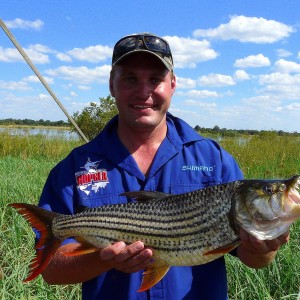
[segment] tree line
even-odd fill
[[[198,126],[197,124],[194,129],[198,132],[200,133],[204,133],[215,134],[223,136],[236,136],[237,134],[242,135],[272,135],[270,134],[281,136],[300,136],[300,133],[296,132],[286,132],[282,130],[262,130],[242,129],[231,129],[221,128],[217,125],[212,128],[208,128]]]
[[[0,119],[0,125],[6,125],[4,126],[14,125],[23,126],[21,125],[32,126],[60,126],[69,127],[69,123],[66,121],[61,120],[59,121],[54,121],[39,119],[41,120],[25,119],[18,119],[9,118],[5,119]]]

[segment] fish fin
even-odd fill
[[[35,246],[36,251],[36,255],[31,262],[29,268],[29,276],[23,281],[26,282],[32,280],[42,273],[49,263],[55,253],[59,247],[61,243],[60,239],[55,238],[52,232],[52,222],[55,217],[59,216],[59,214],[46,210],[34,205],[22,203],[14,203],[8,205],[12,207],[30,223],[31,227],[36,229],[40,234],[40,236],[37,240]]]
[[[140,201],[148,201],[153,200],[151,201],[160,200],[169,196],[170,196],[170,194],[162,193],[163,192],[149,191],[135,191],[131,192],[125,192],[119,195],[124,196],[125,196],[130,199]]]
[[[62,253],[66,256],[77,256],[86,254],[96,252],[100,250],[100,248],[95,247],[95,246],[81,238],[77,237],[75,238],[80,244],[81,245],[72,251],[68,252],[64,252]]]
[[[147,290],[154,286],[157,283],[164,277],[169,270],[171,268],[168,266],[162,266],[164,267],[159,267],[147,268],[143,274],[143,277],[141,285],[138,291],[136,292],[142,292]]]
[[[203,255],[214,255],[218,254],[225,255],[227,253],[228,253],[234,249],[240,244],[240,240],[237,240],[230,244],[225,246],[220,247],[204,253]]]

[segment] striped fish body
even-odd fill
[[[230,220],[232,208],[231,200],[239,182],[233,182],[229,184],[216,186],[180,195],[169,195],[150,192],[124,193],[128,196],[148,199],[158,194],[158,199],[150,200],[141,200],[124,204],[111,205],[88,209],[82,213],[70,216],[63,216],[53,219],[53,235],[62,240],[71,236],[79,236],[98,248],[102,248],[118,241],[123,241],[128,244],[140,240],[148,247],[154,250],[154,258],[158,258],[169,266],[185,266],[205,263],[223,254],[219,253],[215,256],[202,254],[221,247],[225,247],[238,239],[237,231]]]
[[[24,281],[31,280],[38,276],[47,266],[63,240],[69,237],[74,237],[84,245],[79,253],[89,253],[119,241],[130,244],[138,240],[142,241],[145,246],[152,249],[154,261],[144,273],[142,284],[139,291],[145,291],[157,283],[167,272],[170,266],[189,266],[202,264],[211,261],[235,248],[239,243],[239,233],[240,227],[259,239],[274,239],[287,230],[290,224],[300,218],[300,175],[284,180],[244,180],[232,182],[178,195],[172,195],[155,192],[129,192],[122,194],[137,201],[127,203],[90,208],[81,213],[68,216],[48,211],[34,205],[19,203],[10,204],[21,213],[41,235],[36,244],[36,257],[30,265],[30,274]],[[65,255],[78,255],[78,253],[69,253]]]

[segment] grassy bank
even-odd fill
[[[0,299],[70,299],[80,299],[80,285],[60,286],[49,286],[43,282],[40,276],[35,280],[25,284],[21,283],[27,274],[29,262],[33,256],[33,248],[34,238],[31,230],[24,220],[6,205],[13,202],[20,202],[37,203],[43,186],[50,169],[72,149],[81,143],[74,141],[65,141],[60,138],[47,139],[42,136],[11,136],[6,133],[0,133],[0,265],[5,276],[0,282]],[[235,258],[227,257],[230,299],[243,300],[257,299],[262,300],[297,299],[300,279],[300,229],[298,223],[292,227],[292,235],[290,243],[282,248],[274,263],[270,267],[260,270],[253,270],[245,267]],[[289,177],[300,172],[300,141],[290,137],[252,137],[246,141],[233,138],[224,138],[220,143],[236,157],[244,173],[247,178],[264,178]]]

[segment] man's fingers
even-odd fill
[[[142,251],[144,249],[144,245],[142,242],[138,241],[134,243],[130,245],[129,245],[122,250],[116,257],[116,262],[121,262],[125,261],[135,255]]]
[[[100,255],[101,259],[105,260],[109,260],[115,257],[125,249],[126,245],[124,242],[118,242],[114,244],[102,249],[100,252]]]
[[[118,263],[115,267],[117,270],[128,273],[136,272],[142,269],[143,269],[152,262],[152,251],[149,249],[145,249],[136,255],[125,261]]]
[[[144,245],[141,241],[137,241],[132,244],[127,245],[123,242],[118,242],[105,248],[100,251],[100,258],[105,261],[106,261],[110,264],[112,268],[123,272],[130,273],[138,271],[144,268],[151,263],[152,259],[151,258],[153,253],[151,249],[145,249]]]

